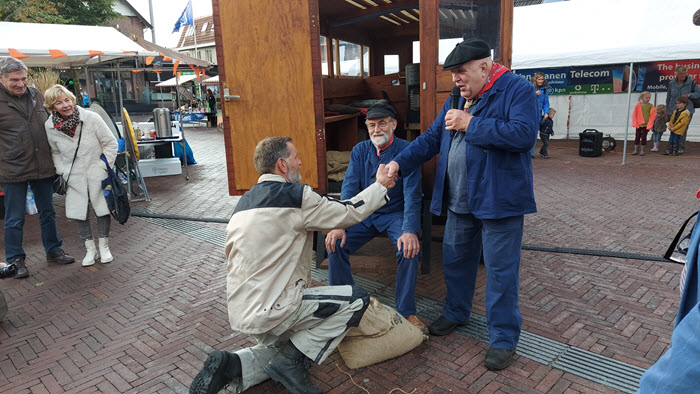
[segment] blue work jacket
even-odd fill
[[[533,184],[532,164],[529,151],[536,142],[540,117],[538,113],[536,96],[532,85],[522,78],[507,71],[487,90],[477,104],[465,135],[466,146],[465,169],[467,173],[468,207],[474,216],[481,219],[495,219],[527,214],[536,212]],[[432,214],[439,215],[443,212],[448,155],[452,140],[451,132],[445,128],[445,115],[451,107],[451,101],[449,97],[439,114],[428,130],[424,132],[394,159],[400,166],[400,171],[412,171],[440,152],[436,170],[431,209]],[[460,98],[459,109],[464,107],[464,98]]]
[[[391,199],[388,203],[379,209],[362,222],[367,227],[374,225],[378,231],[385,231],[389,224],[398,218],[403,218],[402,231],[418,234],[420,223],[421,196],[420,169],[406,171],[398,179],[394,188],[388,190],[387,196]],[[376,173],[380,164],[387,164],[393,160],[395,156],[409,144],[406,140],[395,137],[391,145],[378,156],[376,148],[369,139],[358,143],[352,150],[350,163],[344,178],[341,191],[341,199],[345,200],[353,197],[376,181]]]
[[[671,347],[657,362],[642,375],[638,392],[642,394],[669,393],[688,393],[697,392],[700,379],[700,341],[698,341],[698,332],[700,332],[700,269],[698,265],[700,258],[700,226],[696,225],[692,232],[691,238],[686,256],[687,262],[686,280],[680,302],[674,330],[671,339]]]

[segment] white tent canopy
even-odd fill
[[[182,84],[193,80],[197,78],[197,76],[192,74],[188,75],[180,75],[178,78],[174,77],[167,80],[159,83],[154,86],[161,87],[172,87],[176,86],[177,83]]]
[[[202,82],[203,85],[219,85],[219,76],[217,75],[212,77],[211,77],[204,80]]]
[[[668,61],[700,58],[700,27],[693,25],[692,16],[700,7],[697,0],[571,0],[532,6],[515,7],[514,21],[512,69],[522,69],[647,62],[652,61]]]
[[[45,24],[4,22],[0,22],[0,56],[4,57],[11,56],[20,58],[28,67],[43,67],[80,66],[118,58],[140,56],[159,56],[159,53],[148,51],[112,27]]]

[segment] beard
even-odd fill
[[[370,139],[373,145],[378,148],[384,145],[390,141],[392,136],[393,136],[393,130],[388,131],[390,132],[382,132],[382,134],[377,134],[370,136]]]
[[[285,158],[285,163],[286,161],[287,165],[290,170],[289,171],[287,180],[291,183],[300,183],[302,179],[300,172],[300,168],[295,171],[291,166],[289,162]]]

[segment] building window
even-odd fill
[[[205,60],[209,62],[209,63],[213,63],[212,49],[207,49],[205,50],[206,58]]]
[[[340,40],[338,42],[338,52],[340,60],[340,75],[345,76],[361,76],[360,60],[361,54],[361,45],[356,44]]]
[[[202,27],[201,31],[203,34],[206,30],[208,23],[209,22],[204,22]]]

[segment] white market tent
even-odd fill
[[[0,22],[0,57],[12,56],[20,59],[29,67],[78,67],[128,57],[160,56],[158,52],[148,51],[112,27],[45,24],[4,22]]]
[[[517,70],[665,61],[689,60],[700,59],[700,27],[693,25],[692,16],[700,7],[698,0],[571,0],[530,6],[515,7],[514,12],[512,69]],[[624,94],[550,95],[550,107],[558,109],[554,122],[555,138],[577,138],[579,132],[589,128],[596,129],[617,139],[619,147],[621,140],[629,133],[634,137],[634,130],[629,122],[632,108],[637,103],[638,91],[629,96]],[[688,140],[700,142],[700,120],[691,122],[688,132]],[[665,104],[666,92],[652,93],[652,104]],[[664,132],[663,141],[667,140],[669,134]]]
[[[178,77],[174,77],[167,80],[159,83],[154,86],[158,87],[173,87],[177,85],[178,84],[182,84],[193,80],[197,78],[197,77],[198,76],[190,74],[192,75],[182,75]]]
[[[219,85],[219,76],[217,75],[206,79],[202,81],[202,84],[206,86]]]
[[[700,58],[700,28],[693,24],[692,16],[700,7],[700,2],[693,0],[570,0],[533,6],[515,7],[514,22],[512,69],[523,69],[628,63],[632,62],[667,61]]]

